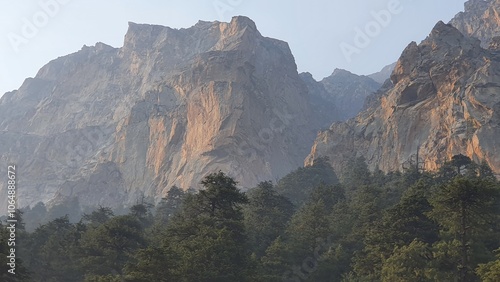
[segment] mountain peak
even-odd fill
[[[465,36],[452,25],[439,21],[434,27],[428,37],[419,44],[412,42],[406,47],[396,65],[391,77],[392,83],[397,83],[405,77],[409,78],[417,73],[417,69],[427,72],[432,65],[442,64],[443,62],[458,61],[467,56],[473,56],[482,52],[482,48],[478,39]]]
[[[78,197],[82,206],[112,206],[135,202],[139,195],[160,199],[173,184],[185,188],[196,187],[204,176],[211,172],[220,170],[227,171],[244,187],[253,187],[261,181],[278,178],[301,165],[318,130],[331,122],[336,113],[328,97],[308,95],[307,87],[299,77],[294,58],[285,42],[261,36],[252,20],[239,16],[228,22],[199,22],[193,27],[177,29],[156,25],[130,23],[123,47],[115,49],[99,44],[47,64],[36,78],[26,81],[20,89],[0,100],[0,144],[0,156],[11,155],[20,170],[32,172],[25,179],[20,208],[37,202],[54,203],[61,198]],[[36,162],[41,169],[31,170],[29,166]],[[85,152],[74,150],[85,145]],[[0,208],[6,208],[5,201],[0,201]],[[322,110],[318,111],[315,105],[320,105]],[[0,182],[0,192],[5,187]]]
[[[470,0],[464,3],[465,13],[474,12],[478,10],[486,10],[491,3],[495,1],[496,0]]]
[[[353,73],[344,69],[335,68],[332,74],[332,76],[340,76],[344,75],[342,76],[349,75],[354,75]]]
[[[434,27],[428,37],[424,42],[429,40],[437,42],[446,42],[451,44],[449,45],[455,45],[460,43],[465,37],[460,31],[450,24],[446,24],[442,21],[439,21]]]
[[[241,30],[242,29],[246,27],[249,27],[254,30],[257,30],[255,22],[249,18],[245,16],[243,16],[239,15],[241,16],[236,16],[232,17],[232,19],[230,23],[232,25],[238,26]]]
[[[482,48],[487,48],[492,38],[496,36],[500,36],[500,19],[497,12],[500,10],[500,0],[469,0],[464,5],[466,10],[457,14],[449,23],[456,27],[462,34],[480,39]]]
[[[500,135],[500,106],[500,99],[495,82],[500,81],[500,62],[495,51],[500,45],[500,39],[494,35],[500,33],[498,13],[500,0],[481,1],[477,0],[466,3],[466,12],[461,13],[449,24],[440,21],[434,27],[428,37],[419,44],[412,42],[405,48],[391,76],[392,84],[382,88],[378,94],[376,102],[352,119],[344,123],[333,123],[330,129],[319,134],[306,163],[320,156],[329,156],[333,167],[340,170],[350,158],[362,156],[367,160],[371,169],[380,169],[387,172],[400,169],[413,160],[418,154],[426,170],[438,170],[441,162],[448,160],[454,155],[463,154],[478,162],[486,161],[495,173],[500,173],[500,162],[496,154],[497,150],[495,141]],[[489,50],[484,49],[486,42],[491,46]]]

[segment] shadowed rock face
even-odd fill
[[[76,53],[52,61],[42,68],[34,78],[27,79],[19,90],[5,94],[0,101],[0,155],[3,163],[16,163],[19,176],[18,198],[20,207],[42,201],[50,205],[77,196],[82,206],[100,205],[113,207],[134,202],[143,195],[159,199],[173,184],[185,188],[196,187],[206,174],[219,170],[226,171],[244,187],[252,186],[263,180],[275,179],[300,166],[308,152],[317,130],[330,119],[331,113],[325,114],[314,112],[307,88],[298,75],[293,57],[287,44],[281,41],[263,37],[249,18],[235,17],[230,23],[200,22],[191,28],[178,30],[166,27],[130,23],[123,48],[113,48],[101,43],[83,49]],[[5,209],[6,202],[2,199],[0,208]],[[5,194],[6,186],[2,183],[0,189]],[[1,167],[0,173],[4,175],[6,168]]]
[[[305,83],[309,91],[311,97],[319,99],[316,103],[312,102],[316,111],[331,113],[328,125],[321,127],[326,128],[333,121],[344,121],[357,115],[363,107],[366,98],[377,91],[381,85],[370,77],[357,75],[345,70],[340,69],[336,69],[331,75],[318,82],[314,80],[311,74],[303,72],[300,76]],[[325,104],[325,100],[331,102]],[[330,105],[333,104],[335,108]]]
[[[339,112],[340,120],[346,120],[355,117],[361,110],[367,97],[375,92],[380,88],[380,84],[375,81],[371,78],[364,76],[355,75],[348,71],[340,69],[336,69],[329,77],[324,78],[321,82],[329,93],[333,96]]]
[[[465,11],[460,13],[451,20],[450,23],[464,34],[470,36],[477,38],[481,41],[481,46],[485,48],[489,46],[490,42],[493,37],[500,36],[500,0],[470,0],[465,3]]]
[[[366,110],[350,121],[331,125],[330,129],[319,134],[309,156],[305,161],[306,165],[311,164],[314,158],[320,156],[329,156],[335,169],[340,170],[348,160],[354,156],[364,156],[372,169],[378,168],[384,171],[401,169],[401,165],[410,160],[420,146],[419,155],[427,170],[436,170],[442,161],[447,160],[456,154],[462,153],[477,161],[486,160],[496,173],[500,173],[500,149],[498,141],[500,136],[500,56],[497,50],[482,49],[480,40],[465,36],[455,28],[440,22],[434,28],[428,38],[419,45],[413,42],[404,51],[396,66],[391,78],[392,83],[384,85]]]

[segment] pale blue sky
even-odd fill
[[[412,41],[419,42],[425,38],[438,20],[448,21],[463,8],[464,0],[354,0],[308,1],[290,0],[286,1],[242,0],[87,0],[0,0],[0,17],[2,21],[0,28],[0,94],[19,88],[25,78],[35,76],[38,69],[51,60],[78,51],[84,45],[93,45],[97,42],[103,42],[115,47],[121,47],[127,28],[127,22],[158,24],[177,28],[190,27],[199,20],[229,21],[233,15],[244,15],[253,19],[264,36],[280,39],[288,42],[295,57],[300,72],[309,71],[318,80],[332,73],[335,68],[343,68],[358,74],[368,74],[378,71],[384,66],[397,60],[403,49]],[[371,33],[363,44],[355,43],[356,29],[367,29]],[[391,18],[382,18],[388,22],[375,23],[374,13],[387,10]],[[356,48],[348,60],[341,47]],[[52,3],[51,9],[43,9],[41,3]],[[31,23],[34,30],[27,28]]]

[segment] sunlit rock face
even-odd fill
[[[477,38],[481,41],[482,47],[486,48],[489,46],[491,39],[497,36],[500,36],[500,0],[470,0],[465,3],[465,10],[453,18],[450,23],[464,34],[470,36]]]
[[[316,100],[334,111],[334,104],[310,92],[297,73],[297,68],[287,43],[262,36],[249,18],[236,17],[229,23],[201,21],[192,27],[179,30],[161,26],[130,23],[123,47],[115,48],[100,43],[52,61],[42,68],[34,78],[27,79],[19,90],[5,94],[0,101],[0,155],[3,163],[16,163],[19,175],[18,198],[21,207],[42,201],[51,205],[74,197],[78,198],[82,206],[119,206],[134,203],[143,196],[160,199],[172,185],[198,188],[200,180],[209,173],[222,170],[237,180],[242,187],[251,187],[264,180],[273,180],[302,165],[319,128],[332,121],[333,112],[316,112],[310,101]],[[6,185],[2,182],[0,192],[6,195]],[[4,210],[6,202],[2,199],[0,208]],[[1,167],[0,174],[4,175],[7,168]]]
[[[435,27],[427,38],[421,44],[411,43],[403,52],[391,76],[391,82],[387,82],[377,94],[369,98],[368,108],[359,114],[356,118],[344,123],[335,123],[327,130],[319,133],[310,154],[305,163],[310,165],[317,156],[328,156],[336,169],[340,171],[347,161],[354,156],[364,156],[371,169],[380,169],[384,171],[398,170],[402,168],[402,164],[411,160],[419,148],[419,157],[427,170],[436,170],[441,163],[460,153],[468,156],[477,162],[486,160],[496,173],[500,175],[500,83],[500,54],[496,45],[497,40],[488,39],[488,47],[492,41],[492,49],[483,49],[478,39],[464,35],[454,27],[440,22]],[[476,0],[468,5],[479,5]],[[499,1],[489,1],[495,5]]]

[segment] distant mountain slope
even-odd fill
[[[500,58],[498,49],[487,50],[480,47],[480,41],[474,38],[466,37],[453,27],[440,22],[434,28],[428,38],[418,45],[414,42],[407,47],[399,60],[391,77],[392,82],[376,95],[369,108],[359,114],[356,118],[344,123],[334,123],[330,129],[319,134],[305,164],[311,164],[316,157],[329,156],[332,163],[337,170],[341,170],[349,159],[356,156],[364,156],[372,169],[380,168],[384,171],[399,170],[402,164],[410,160],[420,147],[419,154],[427,169],[436,170],[441,162],[456,154],[462,153],[477,161],[486,160],[496,173],[500,175],[500,147],[498,141],[500,137]]]
[[[337,106],[341,120],[346,120],[357,115],[362,108],[366,98],[371,94],[375,92],[380,88],[380,84],[376,82],[372,79],[366,76],[360,76],[345,70],[339,69],[335,69],[333,73],[329,76],[320,81],[324,86],[324,87],[334,98],[335,103]]]
[[[368,76],[380,84],[382,84],[388,79],[389,79],[396,65],[396,62],[386,66],[380,71],[376,73],[369,75]]]
[[[206,174],[219,170],[225,170],[243,186],[254,186],[260,181],[279,178],[301,165],[319,128],[331,120],[332,112],[323,114],[314,109],[311,100],[317,100],[327,108],[334,105],[310,93],[298,74],[296,65],[287,43],[262,36],[257,29],[254,22],[244,17],[236,17],[229,23],[199,21],[194,27],[179,30],[161,26],[130,23],[123,48],[114,48],[100,43],[52,61],[43,67],[34,78],[27,79],[19,90],[7,93],[0,99],[0,157],[3,163],[16,163],[19,175],[19,208],[40,201],[51,204],[77,197],[82,206],[112,206],[134,203],[143,196],[159,199],[173,184],[185,188],[196,187]],[[6,210],[5,196],[0,203],[0,209]],[[6,195],[5,181],[0,186],[0,192]],[[1,167],[0,173],[4,175],[6,167]]]

